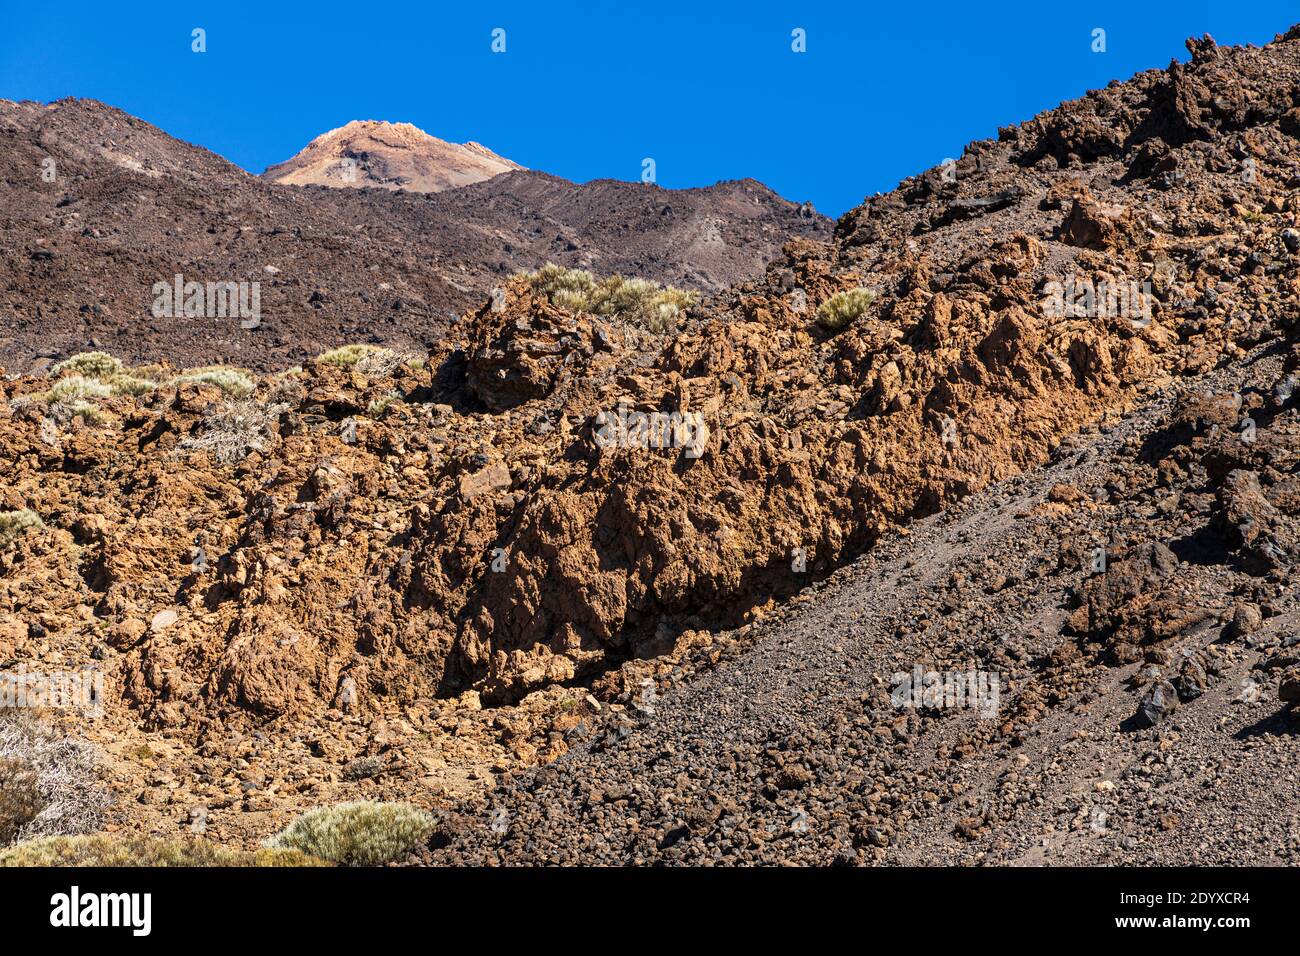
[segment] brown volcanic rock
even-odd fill
[[[99,346],[137,363],[165,360],[191,366],[227,361],[257,369],[288,368],[331,346],[357,341],[417,345],[441,341],[453,320],[514,272],[551,262],[609,273],[623,272],[709,292],[757,274],[790,236],[826,237],[831,222],[751,182],[725,183],[706,189],[671,191],[648,185],[602,181],[582,185],[519,169],[470,186],[429,194],[387,189],[288,188],[248,174],[207,151],[178,141],[140,120],[92,100],[63,100],[47,105],[0,101],[0,157],[13,174],[0,180],[0,363],[15,369]],[[185,281],[259,283],[261,324],[247,329],[234,317],[154,317],[155,286],[180,274]],[[54,182],[41,179],[46,159],[54,161]]]
[[[481,312],[472,330],[466,365],[466,381],[471,393],[489,407],[498,411],[549,395],[561,375],[568,377],[587,368],[598,351],[612,352],[616,349],[609,327],[588,315],[573,315],[542,300],[504,324],[490,302]]]
[[[349,188],[372,186],[416,192],[435,192],[479,182],[522,166],[498,155],[477,143],[453,144],[437,138],[406,122],[354,121],[319,136],[288,161],[270,166],[261,176],[271,181],[288,185],[319,185]]]

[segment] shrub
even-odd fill
[[[121,361],[109,354],[101,351],[93,351],[75,355],[54,365],[50,370],[52,375],[59,376],[67,370],[81,376],[104,379],[121,373],[124,369]]]
[[[313,809],[304,814],[278,835],[267,842],[267,847],[299,850],[311,856],[350,866],[376,866],[397,860],[428,839],[434,831],[435,823],[432,815],[409,804],[360,801]]]
[[[154,390],[157,386],[156,382],[127,373],[122,373],[108,378],[104,381],[115,395],[122,394],[133,396],[142,395]]]
[[[865,313],[875,299],[875,293],[869,289],[860,287],[836,293],[820,305],[818,312],[818,321],[825,329],[838,331]]]
[[[251,398],[224,403],[207,411],[195,434],[186,437],[179,443],[182,448],[209,452],[217,463],[230,464],[241,460],[253,451],[264,452],[269,450],[275,433],[273,428],[281,413],[289,407],[283,404],[266,405]]]
[[[324,352],[317,356],[316,362],[343,367],[350,367],[355,365],[364,358],[388,351],[378,346],[365,344],[349,344]]]
[[[16,840],[20,832],[35,819],[44,805],[37,783],[35,770],[31,765],[13,758],[0,758],[0,846],[5,846]]]
[[[632,324],[653,332],[661,333],[674,330],[682,311],[698,300],[698,293],[659,285],[644,279],[623,277],[616,275],[599,280],[585,270],[569,269],[549,263],[537,272],[524,274],[535,294],[544,295],[552,304],[573,312],[586,312]]]
[[[88,398],[105,398],[112,395],[112,388],[97,378],[89,378],[79,375],[70,375],[59,380],[44,396],[46,403],[52,407],[57,404],[69,405]]]
[[[186,371],[171,380],[168,384],[174,386],[190,383],[214,385],[227,395],[234,398],[245,398],[255,390],[255,383],[246,373],[238,369],[222,366],[211,366]]]
[[[424,355],[416,350],[408,348],[382,349],[366,354],[354,366],[359,372],[371,376],[380,376],[391,375],[404,366],[414,369],[422,367],[424,363]]]
[[[69,421],[79,417],[88,424],[95,425],[103,424],[109,420],[100,407],[85,401],[76,401],[67,406],[59,406],[57,417],[64,421]]]
[[[403,397],[400,392],[392,391],[385,395],[375,399],[370,402],[367,409],[367,415],[372,418],[379,418],[391,403]]]
[[[75,739],[27,715],[3,714],[0,718],[0,761],[10,772],[0,774],[0,834],[5,842],[42,836],[79,834],[100,829],[111,799],[99,776],[99,753],[92,745]]]
[[[303,867],[328,865],[325,861],[313,858],[295,850],[263,848],[255,851],[229,850],[200,839],[166,839],[133,835],[94,834],[83,836],[45,837],[22,843],[0,852],[0,867],[84,866],[89,867],[174,867],[197,866],[249,867]]]
[[[16,511],[0,512],[0,550],[7,548],[15,542],[27,529],[35,527],[42,527],[43,523],[38,515],[29,509],[21,509]]]

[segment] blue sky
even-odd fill
[[[295,153],[315,135],[354,119],[404,120],[454,142],[474,139],[525,165],[579,181],[597,178],[639,179],[644,157],[654,158],[660,185],[684,188],[747,175],[835,216],[911,174],[960,154],[963,144],[1107,82],[1187,57],[1182,40],[1208,31],[1221,43],[1264,43],[1300,19],[1300,7],[1278,2],[993,2],[855,3],[753,2],[425,3],[240,3],[20,2],[0,0],[0,98],[46,100],[71,95],[101,99],[256,172]],[[207,53],[191,53],[191,30],[206,29]],[[506,53],[491,52],[494,28],[506,30]],[[793,29],[806,30],[806,53],[791,51]],[[1091,52],[1093,29],[1106,30],[1106,52]]]

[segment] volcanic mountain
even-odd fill
[[[206,841],[253,848],[308,808],[358,799],[408,800],[439,813],[439,833],[401,859],[452,864],[1298,863],[1294,797],[1300,715],[1300,26],[1260,49],[1189,40],[1190,59],[1107,86],[967,147],[954,165],[921,171],[841,217],[830,240],[791,239],[761,275],[682,307],[649,285],[550,269],[508,277],[423,355],[343,349],[269,376],[139,365],[88,354],[46,374],[0,377],[0,665],[50,673],[86,668],[105,674],[104,715],[78,728],[107,752],[119,831],[175,833],[201,817]],[[414,278],[431,270],[390,223],[366,233],[362,213],[444,210],[449,195],[478,210],[526,209],[518,232],[562,213],[581,230],[601,208],[528,190],[563,187],[520,171],[431,197],[380,190],[288,189],[230,175],[247,196],[210,194],[147,149],[156,133],[132,126],[60,138],[38,125],[17,133],[22,170],[55,152],[71,170],[31,233],[6,230],[9,302],[56,309],[51,274],[90,284],[195,236],[222,257],[275,251],[286,276],[316,255],[315,275],[363,305],[369,264]],[[742,182],[710,195],[711,209],[742,209],[756,188]],[[166,240],[108,231],[151,221]],[[165,350],[169,337],[139,335],[131,351]],[[681,194],[640,190],[673,210],[688,209]],[[77,146],[105,156],[78,179]],[[1115,301],[1095,289],[1133,284],[1139,295]],[[110,241],[92,277],[86,250]],[[7,196],[37,196],[8,173]]]
[[[434,140],[409,127],[354,123],[316,141],[323,153],[346,141],[356,145],[358,188],[294,187],[252,175],[207,150],[180,141],[141,120],[95,100],[64,99],[50,104],[0,102],[0,218],[0,364],[21,371],[88,348],[104,348],[131,360],[165,359],[190,366],[222,361],[254,369],[286,368],[334,345],[357,341],[422,345],[441,340],[451,322],[515,272],[552,262],[604,274],[623,273],[708,293],[757,275],[790,238],[828,239],[832,221],[748,179],[681,191],[606,179],[580,184],[519,168],[474,145],[448,145],[443,179],[474,176],[485,181],[437,192],[411,191],[434,175],[430,166],[419,176],[385,152],[389,179],[409,178],[411,188],[378,188],[363,177],[380,175],[378,138],[424,142],[423,163]],[[228,318],[156,316],[154,287],[179,275],[188,283],[259,283],[261,320],[252,329]],[[286,182],[324,168],[311,161],[285,173]]]
[[[320,135],[290,160],[271,166],[261,175],[270,181],[293,185],[321,185],[351,188],[370,186],[419,192],[437,192],[486,180],[504,172],[524,168],[475,142],[456,144],[439,139],[411,124],[368,120],[348,122],[345,126]]]

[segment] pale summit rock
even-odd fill
[[[335,187],[373,187],[420,192],[438,192],[491,179],[500,173],[525,168],[475,142],[456,144],[439,139],[410,124],[369,120],[352,122],[315,138],[297,155],[264,171],[263,178],[290,185],[323,185]]]

